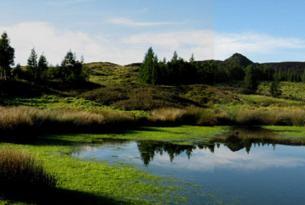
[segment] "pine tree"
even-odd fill
[[[31,53],[28,59],[27,66],[26,68],[30,75],[32,80],[37,80],[38,78],[38,57],[36,52],[34,48],[31,51]]]
[[[171,62],[174,63],[178,61],[179,59],[178,55],[176,51],[174,51],[173,58],[172,56]]]
[[[153,64],[151,76],[151,82],[154,86],[155,85],[159,83],[159,72],[160,74],[159,67],[158,58],[155,54],[153,61]]]
[[[193,53],[189,61],[191,64],[194,64],[195,60],[194,54]]]
[[[88,76],[87,75],[84,71],[83,68],[83,64],[82,62],[77,60],[76,57],[76,55],[71,51],[69,51],[64,58],[64,59],[62,62],[60,69],[60,77],[62,81],[67,81],[71,83],[75,83],[82,82],[86,81]]]
[[[273,80],[270,86],[270,93],[273,97],[277,97],[281,95],[282,93],[280,86],[280,81],[278,80],[278,76],[276,75],[274,75]]]
[[[39,73],[37,73],[38,79],[36,80],[43,80],[46,75],[46,71],[48,70],[48,64],[47,59],[43,54],[39,57],[38,64],[38,68],[37,72]]]
[[[15,51],[10,45],[10,41],[6,32],[1,35],[0,42],[0,78],[8,79],[11,75],[11,66],[14,65]]]
[[[140,69],[140,77],[144,83],[155,84],[157,83],[157,74],[158,60],[152,48],[149,48],[146,54],[142,65]]]
[[[246,67],[244,82],[244,87],[246,92],[255,93],[258,87],[259,81],[258,83],[257,75],[257,71],[255,66],[254,65],[250,65]]]

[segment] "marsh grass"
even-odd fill
[[[271,108],[259,108],[245,109],[241,109],[237,112],[235,122],[236,120],[236,124],[243,125],[287,125],[304,126],[305,122],[305,111],[301,108],[291,108],[293,107],[285,108],[273,107]]]
[[[261,107],[255,108],[252,106],[245,106],[232,109],[224,108],[216,108],[212,109],[208,108],[189,107],[183,108],[162,108],[143,113],[138,112],[111,110],[100,110],[98,109],[94,110],[82,111],[78,109],[58,108],[53,109],[43,108],[40,109],[31,107],[21,106],[15,106],[11,107],[0,107],[0,127],[1,139],[13,139],[13,136],[19,140],[31,138],[41,134],[70,133],[95,133],[118,132],[124,131],[143,126],[180,125],[200,125],[204,126],[227,125],[245,125],[249,126],[264,125],[286,125],[305,126],[305,110],[301,107]]]
[[[237,125],[241,126],[245,125],[248,126],[271,125],[305,126],[305,110],[301,107],[278,107],[274,106],[272,107],[257,107],[259,108],[251,107],[241,107],[237,109],[206,109],[194,107],[190,107],[185,109],[169,108],[158,109],[151,112],[151,121],[155,123],[159,123],[161,122],[165,123],[180,124],[203,125],[207,126],[220,125]]]
[[[61,132],[69,132],[73,133],[78,132],[101,132],[113,130],[118,130],[134,126],[132,125],[136,122],[134,114],[128,114],[123,112],[109,111],[93,112],[63,109],[37,109],[37,108],[18,106],[20,107],[0,107],[0,132],[4,135],[15,135],[29,137],[25,135],[35,136],[35,134]]]
[[[30,155],[24,152],[17,151],[12,149],[5,148],[1,148],[0,151],[0,194],[7,196],[11,196],[24,197],[28,195],[43,193],[50,191],[56,187],[56,180],[54,176],[46,172],[42,165],[38,162]]]

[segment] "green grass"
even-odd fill
[[[94,196],[96,204],[101,204],[106,200],[104,199],[110,200],[115,204],[120,202],[125,204],[161,204],[166,203],[169,195],[175,194],[176,187],[162,184],[166,179],[159,178],[138,170],[132,167],[121,165],[110,165],[106,163],[87,161],[83,161],[71,157],[70,155],[74,148],[73,146],[63,145],[23,145],[1,144],[1,147],[9,147],[13,149],[25,151],[33,154],[37,159],[41,161],[48,172],[54,174],[59,182],[58,189]],[[91,201],[84,200],[84,204],[91,204]],[[177,196],[177,200],[182,198]]]
[[[145,127],[141,129],[128,131],[126,133],[114,134],[93,134],[63,135],[61,136],[57,135],[47,136],[48,139],[63,142],[68,141],[78,143],[92,143],[101,141],[101,142],[105,139],[115,139],[138,140],[152,140],[163,141],[180,144],[190,144],[198,142],[207,142],[214,136],[222,134],[228,131],[229,127],[223,127],[217,126],[213,127],[191,126],[180,126],[178,127]]]
[[[305,98],[305,83],[301,82],[282,82],[281,81],[280,86],[282,93],[281,98],[293,99],[294,100],[303,101]],[[269,89],[270,85],[270,83],[264,82],[266,83],[262,83],[259,87],[258,93],[265,95],[270,95]]]

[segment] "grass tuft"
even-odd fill
[[[18,151],[11,149],[5,148],[1,148],[0,151],[0,194],[11,196],[20,195],[20,194],[25,196],[31,193],[46,191],[50,190],[56,187],[56,180],[54,176],[46,172],[41,164],[35,160],[32,156],[23,152]]]

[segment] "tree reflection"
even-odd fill
[[[184,154],[190,159],[194,150],[209,150],[212,154],[216,150],[220,148],[221,144],[223,145],[233,152],[239,151],[243,149],[248,153],[250,153],[251,149],[254,145],[262,146],[267,145],[274,144],[270,142],[255,140],[251,139],[243,139],[232,137],[228,137],[227,139],[217,142],[210,143],[204,144],[184,145],[174,144],[166,142],[152,141],[141,141],[137,143],[137,145],[142,161],[147,167],[156,155],[161,155],[167,154],[171,162],[173,162],[175,158],[180,155]]]

